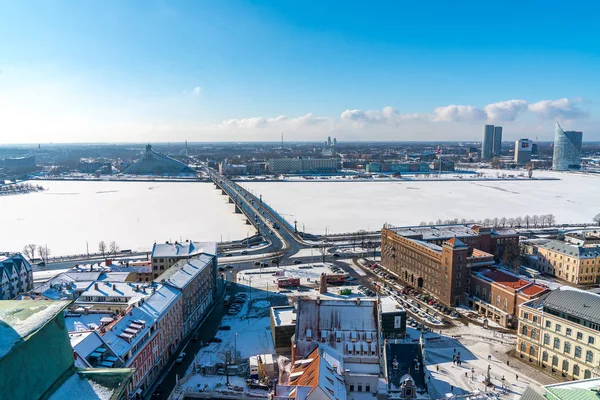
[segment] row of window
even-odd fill
[[[522,353],[527,353],[531,356],[535,356],[536,350],[535,346],[531,345],[528,352],[527,351],[527,346],[525,342],[521,342],[520,349]],[[579,365],[575,364],[572,369],[572,375],[578,377],[581,372]],[[565,358],[562,363],[562,371],[569,373],[569,361]],[[551,365],[554,367],[558,367],[559,363],[559,359],[557,355],[553,355]],[[543,351],[542,356],[542,363],[548,362],[549,356],[547,351]],[[587,379],[591,378],[591,372],[589,369],[585,369],[583,378]]]

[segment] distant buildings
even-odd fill
[[[0,161],[0,166],[1,166],[7,169],[21,171],[30,171],[36,169],[36,160],[35,156],[28,156],[26,157],[6,158]]]
[[[562,373],[564,377],[576,379],[587,379],[600,376],[600,370],[598,366],[600,362],[600,294],[567,287],[562,287],[544,295],[537,299],[524,303],[520,306],[517,345],[516,351],[524,358],[536,362],[543,367],[554,372]]]
[[[431,173],[430,165],[424,162],[418,163],[420,162],[393,163],[370,162],[366,166],[366,173],[378,173],[382,172],[397,173]]]
[[[21,253],[7,254],[0,253],[0,300],[7,300],[12,299],[21,293],[31,290],[33,286],[33,281],[32,268],[29,262],[25,259]]]
[[[122,171],[124,174],[141,175],[179,175],[194,174],[194,171],[187,165],[166,155],[155,152],[149,143],[146,147],[146,151],[140,159]]]
[[[499,230],[475,225],[445,225],[447,226],[382,228],[381,261],[382,265],[395,274],[406,284],[425,290],[440,300],[443,304],[450,306],[467,303],[465,293],[468,291],[471,268],[494,265],[494,255],[499,258],[508,249],[518,249],[518,235],[514,230],[508,229]]]
[[[514,156],[514,160],[517,165],[524,165],[528,164],[531,160],[532,151],[533,147],[533,143],[528,139],[520,139],[515,142]]]
[[[88,160],[82,159],[80,161],[78,169],[80,173],[93,174],[100,174],[98,175],[111,174],[112,172],[112,163],[108,161],[104,161]]]
[[[489,160],[494,157],[498,157],[501,155],[502,135],[502,126],[484,125],[483,130],[483,135],[481,153],[481,158],[484,160]]]
[[[573,170],[580,169],[581,165],[582,132],[574,131],[563,131],[560,125],[556,122],[554,142],[553,158],[552,169],[560,171]]]
[[[319,159],[313,158],[285,158],[283,159],[273,159],[269,160],[269,169],[271,173],[276,174],[303,173],[334,173],[338,171],[338,160],[334,158]]]

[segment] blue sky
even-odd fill
[[[429,2],[237,1],[38,1],[18,2],[0,0],[0,143],[44,142],[277,140],[282,130],[289,140],[320,140],[331,134],[342,140],[479,140],[483,123],[503,124],[506,138],[530,137],[551,140],[555,118],[566,127],[584,131],[584,140],[600,140],[598,97],[600,93],[600,29],[596,26],[600,8],[597,2],[510,1],[501,3],[433,1]]]

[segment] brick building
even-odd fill
[[[477,271],[472,271],[469,292],[469,306],[502,326],[511,328],[516,327],[518,305],[536,298],[549,291],[548,287],[544,285],[534,283],[520,278],[508,272],[493,268],[488,268]]]

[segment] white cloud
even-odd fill
[[[194,87],[191,93],[192,96],[196,97],[200,95],[201,93],[202,88],[199,86],[195,86],[197,87]]]
[[[526,111],[528,107],[528,103],[524,100],[510,100],[489,104],[484,107],[484,110],[488,120],[495,122],[501,122],[514,121],[519,115],[522,111]]]
[[[465,121],[467,122],[484,120],[486,119],[486,115],[484,111],[476,107],[468,105],[448,105],[450,106],[436,107],[433,112],[432,119],[437,122],[460,122]]]
[[[346,110],[340,114],[340,118],[342,121],[349,122],[353,125],[359,127],[363,127],[370,124],[382,124],[392,126],[398,126],[403,122],[427,119],[426,116],[419,114],[402,114],[396,108],[387,106],[380,110],[368,110],[364,111],[355,109],[353,110]]]
[[[570,99],[566,98],[556,100],[543,100],[529,105],[529,111],[530,111],[545,119],[552,119],[559,118],[571,120],[575,119],[586,118],[588,114],[577,106],[584,101],[579,98]]]
[[[311,113],[302,116],[291,118],[284,115],[270,118],[259,117],[225,120],[216,127],[223,128],[230,128],[232,127],[246,129],[290,128],[300,128],[325,124],[329,124],[332,122],[330,118],[315,116]]]

